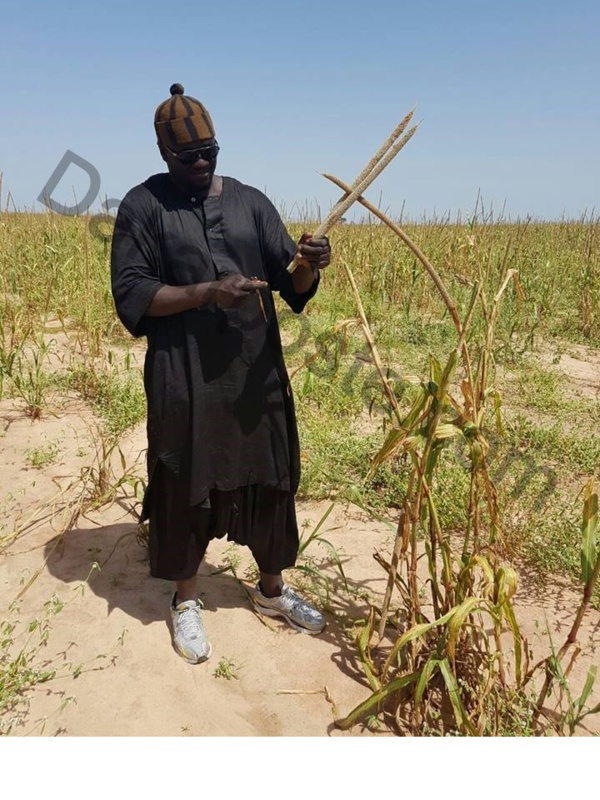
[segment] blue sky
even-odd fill
[[[120,199],[132,186],[164,168],[156,147],[152,122],[155,106],[167,97],[170,83],[179,82],[210,109],[221,147],[218,172],[261,188],[287,213],[298,207],[326,210],[339,193],[318,174],[326,170],[350,182],[406,112],[416,104],[420,127],[412,140],[366,195],[394,215],[415,218],[471,213],[479,191],[486,208],[516,218],[528,215],[548,219],[577,216],[598,208],[600,120],[598,89],[600,82],[600,4],[595,0],[575,0],[571,5],[553,0],[507,0],[494,4],[471,2],[331,1],[215,0],[211,3],[116,2],[47,4],[35,0],[3,9],[1,21],[0,100],[4,124],[0,127],[0,171],[4,172],[3,209],[9,189],[18,208],[43,208],[35,200],[66,150],[71,150],[97,167],[102,181],[100,195]],[[89,181],[72,166],[52,196],[65,205],[85,195]]]

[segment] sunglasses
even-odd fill
[[[215,160],[220,150],[218,143],[216,142],[213,144],[204,146],[196,149],[184,150],[179,152],[169,151],[182,165],[191,165],[200,159],[207,161]]]

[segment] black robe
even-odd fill
[[[148,405],[148,496],[158,460],[190,486],[189,505],[204,504],[211,489],[230,490],[254,484],[296,493],[300,475],[299,443],[292,396],[283,356],[272,291],[277,291],[294,312],[300,312],[317,290],[318,278],[307,293],[298,294],[286,269],[297,249],[273,205],[260,191],[225,176],[221,195],[202,200],[185,194],[173,184],[168,174],[157,174],[129,192],[120,205],[114,229],[112,249],[112,286],[117,312],[124,325],[135,337],[146,335],[148,346],[143,375]],[[267,281],[270,286],[238,309],[220,309],[213,305],[165,317],[144,316],[160,285],[186,285],[218,279],[233,272]]]

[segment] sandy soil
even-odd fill
[[[73,529],[60,536],[74,505],[63,506],[77,495],[78,477],[92,461],[99,440],[92,415],[79,401],[71,400],[58,405],[40,421],[33,422],[11,401],[0,402],[0,502],[3,537],[18,528],[23,532],[0,557],[0,604],[5,616],[10,603],[20,593],[21,619],[33,619],[54,593],[66,603],[54,620],[44,657],[54,664],[83,664],[80,676],[59,678],[32,691],[29,718],[15,733],[81,736],[371,736],[372,732],[359,727],[346,734],[333,727],[333,718],[345,715],[370,694],[349,635],[353,620],[365,618],[369,596],[376,597],[383,591],[385,574],[372,557],[375,550],[389,549],[394,526],[370,519],[357,509],[336,506],[322,529],[340,552],[353,595],[334,590],[327,613],[328,625],[321,637],[298,634],[273,619],[266,624],[254,613],[243,586],[251,586],[250,561],[243,548],[235,550],[242,558],[235,572],[215,572],[227,564],[233,552],[226,541],[213,542],[201,571],[200,592],[205,604],[205,623],[213,645],[213,655],[205,665],[189,666],[172,649],[167,619],[172,590],[171,584],[149,578],[145,546],[138,540],[130,502],[115,502],[81,517]],[[559,647],[571,623],[579,594],[567,580],[548,581],[541,590],[526,570],[522,570],[518,599],[518,618],[535,654],[547,643],[548,630]],[[598,661],[596,648],[600,643],[600,613],[589,611],[580,635],[581,653],[571,673],[574,691],[582,687],[589,665]],[[142,425],[122,444],[127,463],[143,474],[144,429]],[[329,503],[299,504],[299,521],[311,530],[329,507]],[[31,465],[33,450],[55,444],[56,460],[38,470]],[[588,732],[600,732],[598,718],[590,718]],[[81,590],[94,561],[101,565]],[[312,556],[325,559],[326,551],[315,545]],[[77,699],[60,710],[61,701],[72,696]],[[600,702],[600,690],[597,686],[591,702]],[[327,568],[336,587],[335,570]]]
[[[562,352],[557,361],[552,351],[546,350],[540,354],[541,362],[551,368],[555,368],[564,373],[569,379],[568,394],[573,397],[582,397],[596,400],[600,399],[600,351],[580,345],[569,343],[565,347],[565,352]]]

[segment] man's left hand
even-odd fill
[[[331,256],[331,248],[327,237],[313,239],[311,234],[304,232],[300,238],[297,248],[296,262],[302,262],[314,269],[323,269],[330,264]]]

